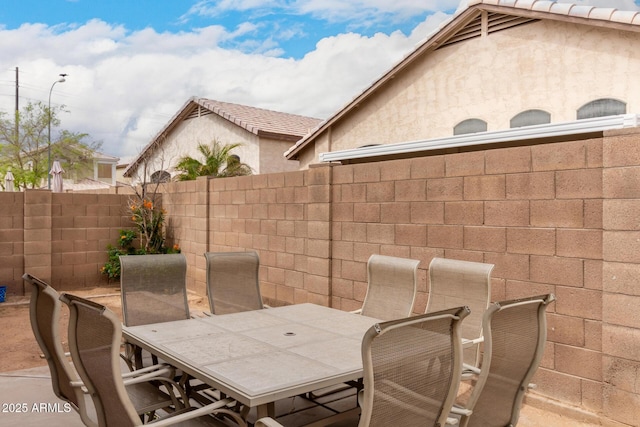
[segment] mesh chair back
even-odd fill
[[[362,309],[363,315],[382,320],[390,320],[402,318],[411,315],[416,294],[417,280],[417,269],[420,261],[416,260],[373,254],[369,259],[367,264],[368,280],[368,286]]]
[[[482,318],[490,302],[491,288],[491,275],[494,265],[490,264],[440,258],[434,258],[431,262],[429,268],[429,281],[430,285],[429,296],[426,312],[433,312],[452,307],[466,305],[470,308],[471,313],[461,327],[461,335],[463,339],[473,340],[482,337]],[[464,348],[464,363],[473,366],[479,366],[480,344]]]
[[[186,282],[186,257],[182,254],[158,254],[156,255],[130,255],[120,256],[121,270],[121,292],[123,317],[124,325],[133,326],[177,320],[189,319]]]
[[[78,376],[66,358],[62,346],[62,341],[59,334],[59,327],[61,304],[59,300],[59,294],[47,284],[39,279],[29,274],[24,274],[22,278],[32,286],[32,290],[30,302],[30,320],[34,335],[44,355],[50,370],[53,390],[56,396],[74,405],[76,409],[84,402],[80,391],[71,386],[71,381],[78,381]]]
[[[447,417],[455,398],[460,380],[462,359],[459,325],[461,320],[469,314],[467,306],[376,324],[364,335],[362,346],[362,351],[364,374],[363,378],[364,386],[360,427],[371,426],[444,426]]]
[[[469,418],[463,418],[461,425],[469,427],[478,426],[486,427],[516,425],[518,420],[520,408],[529,383],[538,367],[543,354],[546,340],[546,307],[555,300],[553,293],[524,299],[493,303],[487,311],[484,319],[485,337],[485,349],[480,376],[467,404],[468,408],[473,411]]]
[[[99,426],[127,426],[140,425],[141,421],[126,392],[120,371],[119,354],[122,333],[121,324],[117,316],[105,307],[96,303],[73,295],[63,294],[60,299],[68,305],[70,310],[69,331],[69,345],[74,364],[82,380],[94,402]]]
[[[207,269],[207,286],[209,303],[211,312],[216,315],[261,309],[264,308],[259,286],[259,257],[257,252],[209,252],[205,253]]]

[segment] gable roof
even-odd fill
[[[486,32],[494,32],[542,19],[554,20],[636,32],[640,32],[640,11],[623,11],[612,8],[602,8],[543,0],[471,0],[467,8],[459,11],[451,18],[443,24],[413,51],[332,116],[325,120],[320,125],[285,152],[285,157],[292,159],[317,137],[348,114],[397,75],[427,53],[449,45],[480,36],[483,30],[482,13],[488,12]]]
[[[185,119],[199,117],[210,114],[214,114],[257,136],[286,141],[295,142],[315,128],[321,121],[320,119],[237,104],[195,97],[188,100],[132,162],[128,165],[122,176],[130,176],[140,163],[163,143],[164,137]]]

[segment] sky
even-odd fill
[[[53,140],[60,129],[89,134],[89,140],[102,143],[101,151],[127,162],[142,150],[192,96],[202,97],[324,119],[331,116],[414,49],[459,9],[467,6],[465,0],[384,0],[0,0],[0,111],[12,117],[16,102],[16,67],[18,71],[18,108],[37,102],[65,107],[60,128],[52,130]],[[640,11],[640,0],[566,0],[573,3]],[[61,73],[67,74],[65,83],[56,83]]]

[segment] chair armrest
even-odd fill
[[[89,391],[81,380],[76,380],[78,381],[70,381],[70,385],[74,388],[79,388],[83,394],[89,394]]]
[[[160,419],[148,424],[152,424],[157,427],[172,426],[184,421],[206,415],[215,414],[225,414],[231,417],[240,425],[246,425],[246,423],[238,413],[227,408],[227,406],[236,402],[232,399],[226,398],[200,408],[190,410],[174,415],[170,414],[166,417]]]
[[[467,348],[480,343],[484,342],[484,336],[479,337],[474,339],[462,339],[462,344],[463,348]]]
[[[254,425],[256,427],[282,427],[282,424],[281,424],[272,418],[268,417],[264,417],[259,419],[258,419]]]

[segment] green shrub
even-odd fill
[[[143,248],[135,249],[134,242],[138,236],[135,230],[120,230],[120,237],[118,242],[118,246],[107,245],[108,260],[101,269],[101,273],[107,276],[108,281],[120,279],[121,269],[119,256],[124,255],[138,255],[164,253],[180,253],[181,250],[177,244],[170,248],[166,248],[163,244],[159,248],[153,247],[150,251]]]

